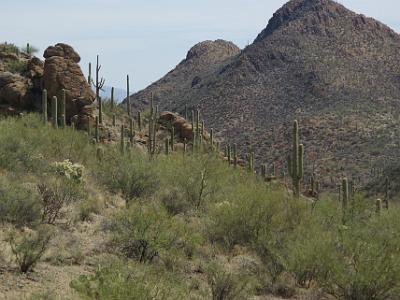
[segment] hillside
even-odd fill
[[[332,185],[335,178],[343,172],[364,182],[369,181],[370,167],[386,165],[389,160],[396,160],[399,156],[396,139],[398,126],[400,83],[400,36],[382,23],[351,11],[331,0],[292,0],[279,9],[253,43],[241,51],[225,52],[221,60],[211,64],[197,60],[202,67],[200,71],[188,69],[184,61],[164,77],[144,90],[131,96],[133,105],[145,103],[153,92],[161,109],[168,108],[182,113],[185,106],[200,109],[207,127],[213,127],[227,143],[237,143],[243,155],[251,145],[255,150],[258,162],[271,164],[274,160],[278,165],[285,164],[286,159],[289,124],[295,117],[300,121],[308,158],[314,161],[318,172],[325,176],[324,185]]]
[[[245,162],[218,152],[218,140],[197,122],[193,123],[172,112],[156,112],[154,105],[133,120],[123,110],[107,101],[90,105],[79,118],[74,116],[67,122],[64,111],[73,115],[77,99],[71,95],[87,95],[79,99],[83,104],[93,100],[92,92],[77,64],[80,56],[67,44],[58,44],[45,50],[44,75],[39,77],[50,90],[41,90],[41,113],[36,112],[37,97],[25,96],[27,107],[11,98],[3,103],[17,116],[1,116],[0,124],[0,299],[85,299],[89,300],[150,299],[160,300],[169,299],[267,300],[290,299],[352,300],[357,299],[397,300],[400,293],[400,211],[398,205],[388,197],[376,200],[383,195],[380,190],[367,197],[353,190],[347,179],[342,178],[340,202],[335,194],[318,191],[317,183],[310,189],[300,167],[301,154],[297,129],[290,136],[299,152],[296,174],[295,192],[291,191],[290,178],[255,174],[252,160]],[[14,78],[23,84],[5,82],[0,94],[12,90],[33,92],[34,86],[27,67],[35,58],[13,50],[20,67],[0,73],[0,78]],[[78,119],[87,121],[81,130],[76,130]],[[63,92],[59,87],[87,87]],[[48,100],[49,93],[61,95],[59,111],[57,95]],[[305,160],[304,164],[307,168],[311,162]]]
[[[365,198],[357,194],[340,203],[335,197],[321,196],[319,200],[302,197],[296,200],[281,181],[267,182],[244,168],[231,166],[221,160],[208,142],[204,144],[202,151],[183,151],[177,147],[167,155],[158,150],[150,159],[138,140],[132,146],[126,138],[123,152],[119,143],[110,143],[102,133],[101,143],[93,142],[93,135],[67,127],[57,129],[43,122],[43,115],[30,114],[19,117],[0,120],[0,247],[0,299],[103,299],[108,300],[131,299],[212,299],[231,300],[250,299],[263,300],[294,299],[348,300],[357,299],[397,300],[400,290],[400,257],[397,250],[400,246],[399,207],[391,202],[386,210],[373,198]],[[158,137],[160,150],[169,130],[161,125]],[[135,128],[135,137],[145,136],[149,129],[145,121],[142,130]],[[112,112],[107,109],[104,116],[105,126],[110,128],[109,117]],[[124,124],[124,114],[118,114],[118,125]]]

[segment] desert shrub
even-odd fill
[[[155,172],[153,163],[149,160],[147,156],[139,151],[131,150],[134,152],[123,155],[116,151],[107,151],[98,171],[97,175],[101,182],[105,184],[112,192],[120,192],[126,201],[128,202],[133,199],[138,198],[148,197],[154,194],[158,190],[159,184],[158,174]]]
[[[346,212],[345,225],[340,217],[334,216],[335,210],[325,207],[316,209],[311,218],[308,229],[300,228],[289,245],[291,249],[289,256],[289,268],[293,270],[297,276],[303,280],[314,280],[328,293],[339,299],[349,300],[358,299],[363,300],[370,299],[374,300],[391,299],[398,294],[400,286],[400,257],[399,253],[400,245],[400,223],[397,208],[390,212],[384,212],[380,215],[371,214],[371,210],[366,209],[366,203],[372,204],[365,200],[355,198],[352,211]]]
[[[6,59],[4,62],[5,68],[8,71],[12,73],[15,73],[22,74],[27,71],[27,62],[23,60]]]
[[[40,219],[40,204],[38,195],[34,190],[22,184],[16,179],[7,179],[4,177],[0,177],[0,221],[11,223],[19,227],[28,226],[32,226],[38,223]]]
[[[102,211],[104,204],[98,198],[94,197],[89,197],[79,202],[78,207],[78,216],[80,221],[89,221],[91,217],[90,218],[91,214],[98,214]]]
[[[50,224],[54,224],[61,216],[62,208],[66,205],[84,199],[86,195],[84,187],[81,183],[75,181],[75,179],[69,179],[68,177],[60,176],[56,176],[52,178],[43,178],[42,183],[38,184],[37,187],[40,197],[40,202],[42,206],[42,223]]]
[[[49,244],[51,237],[51,233],[47,227],[41,227],[36,231],[28,230],[20,231],[13,229],[9,231],[6,241],[10,244],[11,250],[14,255],[20,271],[24,273],[31,271],[35,266],[42,256],[46,250]]]
[[[162,207],[152,206],[147,207],[142,205],[135,204],[128,209],[122,211],[115,215],[110,225],[110,228],[113,234],[112,244],[126,257],[142,262],[151,262],[154,258],[167,252],[176,251],[184,251],[188,244],[193,243],[192,236],[187,229],[184,223],[169,216]]]
[[[247,277],[242,275],[233,273],[232,271],[226,270],[220,265],[217,263],[211,263],[206,269],[207,282],[210,288],[211,299],[216,300],[227,300],[244,299],[248,299],[249,287],[249,282]]]
[[[1,52],[10,53],[19,53],[19,48],[15,45],[11,43],[3,43],[1,44],[0,45],[0,50]]]
[[[209,214],[209,219],[207,223],[207,230],[209,238],[212,242],[218,242],[228,249],[233,249],[235,245],[239,245],[248,247],[254,250],[263,261],[272,282],[276,280],[282,272],[287,271],[287,248],[288,238],[302,221],[308,209],[307,203],[299,201],[295,201],[291,198],[286,196],[283,190],[278,187],[272,188],[267,186],[263,183],[244,179],[242,183],[237,183],[231,193],[224,196],[226,200],[220,203],[216,204]]]
[[[23,173],[30,172],[38,175],[48,171],[49,165],[55,161],[61,162],[67,159],[75,158],[74,163],[79,163],[87,166],[95,164],[96,159],[93,154],[95,151],[94,146],[90,144],[86,134],[79,131],[74,131],[69,128],[58,130],[51,128],[51,126],[43,126],[43,122],[38,114],[28,114],[20,118],[7,118],[0,121],[0,168],[16,173]]]
[[[68,159],[61,162],[55,162],[51,164],[52,171],[56,174],[64,177],[68,180],[75,183],[79,183],[78,184],[83,182],[83,178],[84,166],[80,164],[73,163]]]
[[[210,155],[199,155],[182,157],[181,153],[167,158],[160,158],[157,168],[157,172],[159,173],[163,192],[161,196],[161,200],[170,213],[175,214],[183,213],[192,210],[196,210],[207,207],[209,203],[218,201],[218,197],[228,185],[229,179],[229,170],[224,166],[214,157]]]
[[[209,215],[208,230],[209,236],[212,241],[218,241],[225,245],[228,249],[236,245],[254,245],[259,239],[261,235],[265,237],[266,233],[273,235],[274,231],[281,231],[287,227],[289,229],[295,226],[297,221],[296,212],[297,208],[301,211],[301,205],[297,205],[290,199],[286,199],[282,190],[277,190],[268,192],[264,184],[258,182],[248,181],[241,184],[237,184],[230,194],[225,195],[225,200],[219,203],[211,210]]]
[[[188,299],[188,292],[183,280],[174,273],[168,272],[153,265],[138,265],[127,263],[124,261],[113,261],[107,262],[103,266],[99,266],[93,275],[83,275],[69,283],[71,287],[78,292],[82,299],[98,299],[102,300],[127,299],[153,299],[158,300],[171,299]]]

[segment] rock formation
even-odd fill
[[[59,43],[59,44],[47,48],[44,53],[45,58],[43,80],[44,88],[47,89],[49,100],[54,96],[61,97],[61,92],[64,88],[66,92],[66,117],[68,123],[72,117],[76,115],[78,116],[78,124],[83,125],[92,114],[94,107],[92,106],[95,99],[95,95],[82,72],[82,71],[79,65],[80,57],[71,46]]]
[[[66,89],[66,118],[68,123],[73,116],[78,115],[78,125],[87,124],[87,118],[91,117],[94,109],[93,104],[95,95],[82,72],[79,66],[80,57],[71,46],[62,43],[48,47],[44,53],[45,62],[36,57],[20,52],[15,46],[8,44],[0,45],[0,111],[13,114],[23,111],[38,111],[41,107],[41,95],[44,87],[48,90],[48,99],[49,103],[53,96],[60,98],[62,89]]]

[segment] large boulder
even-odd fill
[[[26,109],[32,106],[32,95],[29,89],[30,85],[29,80],[24,77],[20,75],[9,72],[0,72],[0,105],[1,111],[6,112],[12,112],[20,110]]]
[[[167,111],[165,111],[160,113],[159,119],[159,123],[170,124],[174,127],[175,132],[180,140],[181,141],[185,140],[190,141],[193,139],[193,131],[191,122],[187,121],[186,119],[179,115],[179,114]],[[205,141],[208,141],[210,137],[209,133],[205,130],[204,131],[204,135],[203,137]]]
[[[70,122],[71,118],[76,115],[78,116],[78,126],[87,123],[88,118],[92,118],[93,114],[94,106],[92,105],[95,99],[95,95],[87,81],[78,63],[80,59],[79,55],[74,50],[71,46],[60,43],[46,49],[44,53],[45,61],[44,65],[43,84],[45,89],[47,89],[49,100],[54,96],[61,97],[62,89],[65,89],[66,93],[66,116],[67,122]]]

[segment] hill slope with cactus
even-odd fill
[[[247,48],[230,54],[227,58],[213,64],[203,63],[201,73],[191,69],[189,74],[179,66],[157,82],[131,97],[131,104],[141,109],[141,103],[147,103],[152,94],[161,109],[167,108],[183,113],[185,105],[190,109],[199,108],[208,128],[213,127],[219,136],[227,143],[237,143],[243,157],[250,147],[254,147],[257,162],[279,165],[281,172],[286,170],[287,141],[290,124],[294,118],[300,120],[307,159],[312,160],[317,172],[325,176],[324,185],[334,186],[339,183],[333,179],[340,173],[344,173],[363,183],[369,181],[374,168],[380,168],[399,158],[398,141],[400,78],[400,36],[381,22],[355,13],[332,0],[291,0],[276,12],[266,27]],[[308,168],[308,178],[313,170]],[[185,75],[186,81],[180,80]]]
[[[208,141],[201,147],[182,149],[171,147],[169,152],[162,151],[163,137],[171,134],[172,127],[159,128],[155,150],[150,157],[136,138],[134,144],[129,144],[129,133],[121,143],[110,142],[102,133],[94,142],[92,134],[69,127],[55,128],[48,123],[44,124],[43,116],[29,114],[0,120],[0,172],[0,296],[4,299],[218,299],[226,300],[253,299],[343,299],[397,299],[400,292],[400,235],[400,210],[396,204],[365,197],[350,190],[347,179],[343,179],[341,204],[334,195],[320,195],[317,199],[304,197],[297,192],[293,195],[284,183],[274,179],[267,182],[253,170],[224,162]],[[295,185],[302,185],[302,152],[295,122],[293,140],[298,158],[291,169],[298,174]],[[150,117],[143,117],[141,130],[135,126],[135,137],[147,136]],[[108,112],[105,108],[103,127],[97,128],[103,133],[109,127]],[[123,115],[119,115],[118,123],[127,125]],[[165,124],[162,113],[158,123]]]

